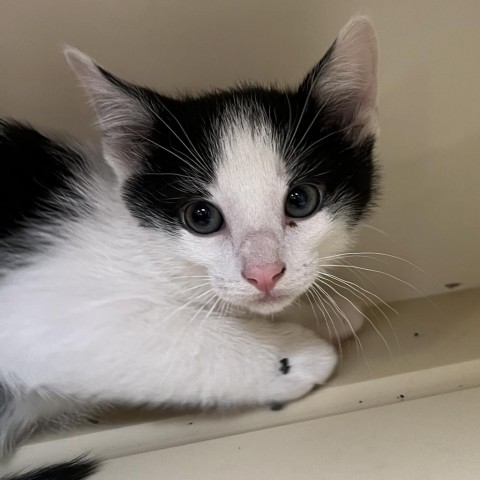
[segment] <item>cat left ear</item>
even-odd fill
[[[89,57],[75,48],[68,46],[63,50],[70,66],[78,78],[82,86],[86,91],[97,114],[98,122],[103,134],[102,142],[105,159],[113,168],[120,180],[123,180],[140,169],[142,165],[142,156],[145,152],[148,137],[153,125],[153,115],[149,106],[147,89],[135,86],[116,77],[99,66]]]
[[[322,117],[344,130],[354,144],[359,144],[377,134],[377,72],[378,52],[376,34],[372,24],[367,17],[360,16],[354,18],[343,28],[335,41],[318,65],[309,73],[300,87],[299,91],[310,96],[324,113]]]

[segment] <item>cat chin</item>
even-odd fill
[[[286,295],[281,297],[271,298],[271,297],[253,301],[247,305],[247,309],[253,313],[268,315],[279,312],[291,305],[295,298]]]

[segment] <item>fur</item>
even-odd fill
[[[70,461],[41,468],[24,473],[20,473],[16,475],[12,475],[2,478],[2,480],[81,480],[91,475],[97,471],[99,465],[97,461],[82,457]]]
[[[316,280],[323,258],[345,252],[354,240],[356,225],[368,214],[375,192],[375,169],[373,154],[376,132],[376,45],[373,27],[361,17],[347,25],[325,57],[297,88],[281,90],[251,86],[175,99],[120,80],[71,47],[66,50],[67,59],[92,100],[103,134],[103,155],[45,137],[29,127],[7,122],[0,123],[0,146],[2,203],[0,233],[0,452],[5,453],[39,426],[78,413],[91,406],[120,402],[130,404],[224,406],[274,404],[295,400],[327,380],[336,366],[336,349],[311,330],[290,321],[272,322],[270,316],[279,314],[305,294]],[[198,235],[185,228],[183,205],[196,199],[206,200],[220,209],[225,226],[211,235]],[[306,218],[291,219],[285,216],[284,204],[288,190],[301,183],[317,184],[323,201],[314,213]],[[270,295],[261,292],[241,275],[247,267],[282,262],[286,268]]]

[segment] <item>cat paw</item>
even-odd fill
[[[316,386],[324,384],[334,371],[337,361],[337,354],[335,348],[327,342],[319,337],[312,331],[296,325],[287,325],[288,330],[284,338],[285,344],[278,349],[280,354],[272,372],[273,377],[266,392],[266,402],[272,410],[280,410],[284,404],[301,397],[308,393]]]

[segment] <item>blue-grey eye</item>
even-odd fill
[[[295,218],[303,218],[309,216],[317,210],[322,200],[322,195],[320,191],[316,186],[309,184],[302,184],[294,187],[288,192],[285,203],[285,213],[288,217]]]
[[[224,222],[223,217],[218,208],[206,201],[196,201],[187,205],[184,211],[184,222],[187,228],[198,234],[210,234],[220,230]]]

